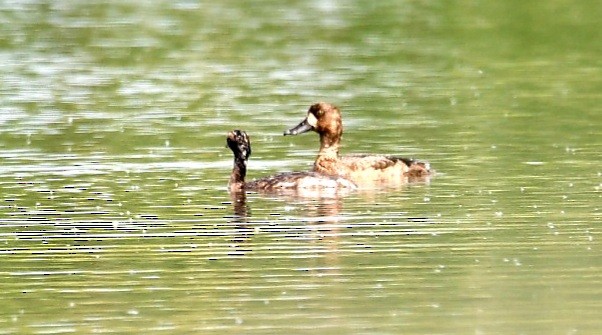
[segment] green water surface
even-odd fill
[[[602,251],[600,247],[602,215],[602,8],[597,1],[187,1],[14,1],[0,2],[0,334],[127,333],[254,334],[598,334],[602,328]],[[230,129],[246,129],[254,142],[249,171],[250,178],[286,171],[310,170],[318,145],[317,134],[283,137],[282,131],[300,122],[310,104],[326,100],[342,108],[345,128],[343,153],[384,153],[428,159],[438,174],[429,182],[348,194],[343,197],[247,195],[244,202],[229,197],[226,186],[232,162],[224,138]]]

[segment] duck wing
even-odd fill
[[[430,170],[430,167],[428,162],[421,161],[410,158],[382,155],[350,155],[342,157],[342,162],[352,170],[368,170],[366,169],[384,170],[390,167],[397,166],[400,164],[406,165],[408,172],[419,172],[428,174]]]

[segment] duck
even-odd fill
[[[296,126],[285,131],[284,135],[297,135],[311,131],[318,133],[320,138],[320,149],[313,166],[313,171],[326,175],[336,175],[347,179],[358,185],[393,184],[427,180],[432,173],[429,162],[389,155],[367,154],[340,156],[339,152],[343,130],[341,110],[335,105],[324,102],[319,102],[310,106],[305,119]]]
[[[335,191],[339,189],[352,190],[358,188],[353,182],[335,175],[324,175],[317,172],[310,171],[304,172],[287,172],[278,174],[249,181],[245,181],[247,169],[248,160],[251,154],[251,142],[247,133],[242,130],[233,130],[227,133],[227,145],[232,151],[234,158],[233,167],[228,185],[230,192],[262,191],[297,190],[326,190]]]

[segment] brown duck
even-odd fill
[[[341,113],[338,107],[328,103],[321,102],[310,106],[305,119],[296,126],[284,132],[284,135],[298,135],[312,130],[320,135],[320,149],[314,164],[314,171],[323,174],[343,177],[359,185],[390,184],[397,184],[412,181],[426,180],[432,173],[428,162],[388,155],[357,155],[339,156],[339,150],[343,129]]]

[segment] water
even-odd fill
[[[602,145],[600,8],[592,2],[547,1],[461,2],[412,1],[216,2],[79,2],[11,1],[0,5],[0,95],[0,283],[4,300],[0,310],[0,333],[170,333],[235,334],[291,333],[296,334],[543,334],[596,334],[601,327],[599,311],[602,302],[600,248]],[[300,122],[310,104],[322,100],[338,104],[344,112],[344,153],[395,153],[429,160],[438,173],[430,183],[331,197],[282,197],[248,194],[244,202],[232,200],[225,189],[232,160],[224,141],[228,130],[246,129],[254,144],[249,171],[251,178],[283,171],[309,169],[318,147],[315,133],[283,138],[282,131]]]

